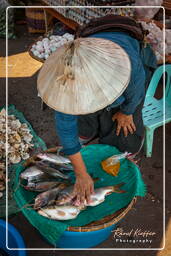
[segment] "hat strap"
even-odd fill
[[[73,81],[74,77],[74,74],[72,66],[72,58],[74,54],[75,46],[74,42],[71,42],[69,45],[67,51],[66,49],[66,54],[64,59],[64,63],[65,67],[64,66],[64,71],[63,75],[59,76],[56,80],[56,82],[60,80],[63,80],[63,84],[64,86],[67,80],[68,79],[72,79]]]

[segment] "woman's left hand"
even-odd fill
[[[136,128],[133,120],[133,116],[132,115],[128,115],[121,113],[123,112],[118,112],[113,115],[112,120],[115,121],[116,119],[117,123],[117,128],[116,133],[117,137],[120,133],[120,132],[122,128],[125,136],[126,138],[129,132],[132,134],[136,131]]]

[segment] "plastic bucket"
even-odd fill
[[[56,246],[59,248],[87,248],[94,247],[106,240],[111,234],[111,232],[115,227],[116,229],[116,224],[114,224],[110,226],[99,230],[94,231],[82,232],[65,231],[64,233],[58,241]]]
[[[95,222],[92,223],[94,224],[90,226],[76,227],[70,227],[68,231],[65,231],[63,235],[61,237],[55,245],[59,248],[89,248],[94,247],[105,241],[111,234],[112,230],[116,229],[117,226],[122,220],[136,202],[136,196],[130,203],[128,206],[122,209],[111,215],[105,217],[99,221]]]
[[[0,220],[0,249],[4,250],[7,254],[7,255],[14,256],[26,256],[26,251],[24,250],[8,250],[6,247],[6,223],[4,220]],[[8,225],[8,247],[11,248],[26,248],[22,237],[20,234],[13,225],[9,224]]]

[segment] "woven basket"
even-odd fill
[[[118,223],[122,218],[124,218],[127,213],[131,210],[133,206],[136,202],[136,196],[130,203],[128,206],[122,209],[121,209],[113,214],[107,216],[98,221],[92,222],[90,224],[80,227],[68,227],[67,231],[81,232],[85,232],[94,231],[106,228],[113,225],[114,224]]]
[[[136,203],[137,199],[135,196],[130,203],[125,207],[119,210],[113,214],[111,214],[105,217],[100,220],[92,222],[87,225],[80,227],[68,227],[67,231],[81,232],[85,232],[94,231],[106,228],[113,225],[113,224],[118,223],[121,219],[125,217],[127,213],[131,210],[135,203]],[[30,157],[29,159],[25,161],[24,166],[27,167],[33,163],[37,158],[36,154],[35,156]],[[45,152],[49,153],[53,153],[57,152],[60,147],[53,147],[55,148],[50,148],[45,151]]]
[[[40,62],[44,63],[45,61],[45,60],[38,57],[33,54],[31,50],[32,46],[38,41],[42,40],[43,38],[43,36],[41,36],[37,39],[29,46],[28,51],[29,55],[34,59]]]

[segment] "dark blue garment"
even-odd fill
[[[131,63],[131,75],[130,82],[128,86],[122,95],[112,104],[108,107],[109,109],[115,107],[120,106],[120,110],[124,113],[129,115],[134,113],[136,108],[141,102],[145,95],[145,73],[141,58],[140,46],[138,41],[127,34],[122,32],[100,32],[89,36],[92,37],[101,38],[110,40],[120,45],[127,53],[130,59]],[[78,136],[77,118],[80,117],[73,115],[65,114],[55,111],[55,120],[56,128],[61,144],[62,144],[64,153],[68,155],[74,154],[80,151],[81,147]]]
[[[127,34],[122,32],[100,32],[90,36],[91,37],[102,38],[113,41],[114,42],[121,46],[127,53],[130,59],[131,63],[131,70],[132,68],[130,82],[128,86],[122,95],[112,104],[108,107],[116,107],[120,105],[121,111],[126,114],[132,114],[134,113],[136,108],[145,96],[145,73],[141,58],[141,56],[140,45],[138,41]]]

